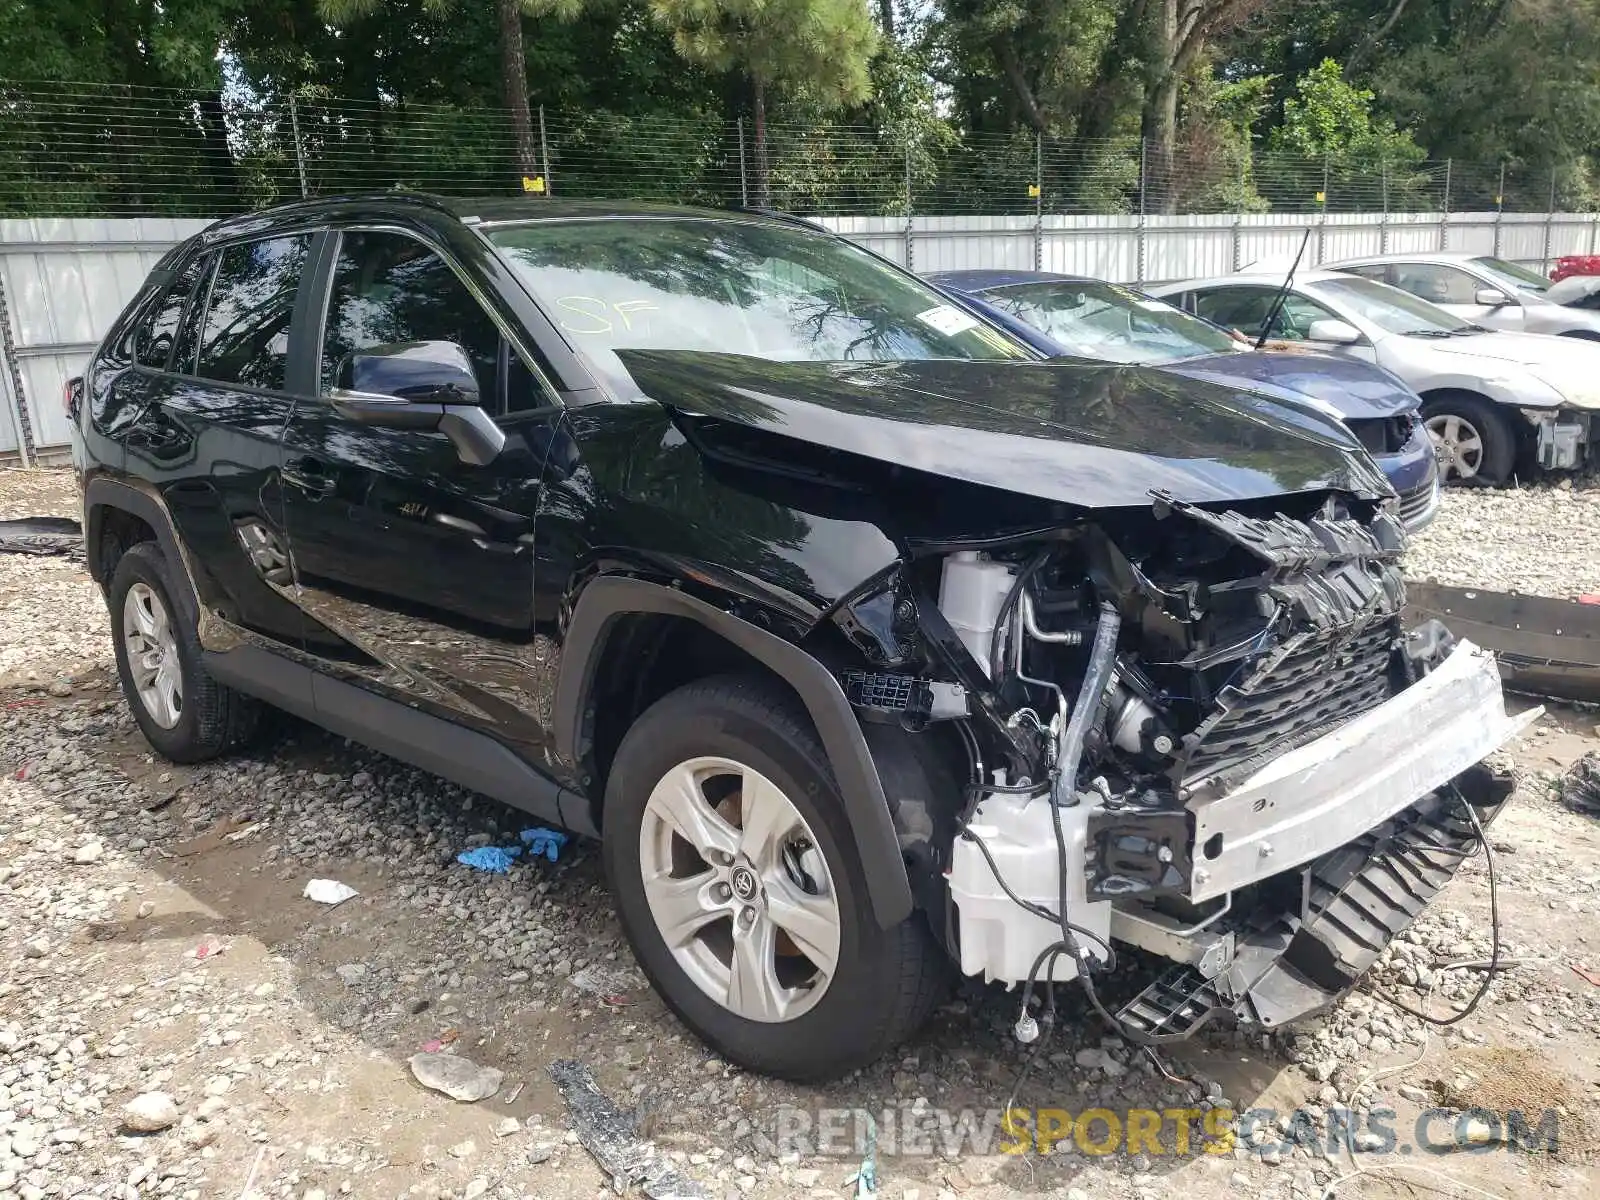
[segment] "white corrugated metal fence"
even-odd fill
[[[1600,252],[1600,214],[1499,214],[1487,213],[1136,216],[1010,216],[822,217],[827,226],[919,272],[980,268],[1043,269],[1137,284],[1227,274],[1254,263],[1282,265],[1293,258],[1308,227],[1312,232],[1307,264],[1382,253],[1448,250],[1490,254],[1543,269],[1561,255]],[[0,370],[0,461],[63,458],[68,434],[60,399],[66,379],[80,371],[88,355],[165,249],[209,224],[203,219],[0,219],[0,276],[10,337],[0,340],[0,354],[10,355]]]

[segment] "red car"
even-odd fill
[[[1600,255],[1571,255],[1557,258],[1551,277],[1554,283],[1572,276],[1593,276],[1600,275]]]

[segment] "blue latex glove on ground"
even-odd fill
[[[457,857],[457,861],[472,868],[498,874],[507,874],[514,860],[522,853],[522,847],[480,847],[460,853]]]
[[[520,836],[527,845],[530,855],[534,857],[544,856],[548,861],[556,862],[562,849],[568,840],[567,834],[541,827],[522,831]]]

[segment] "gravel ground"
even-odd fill
[[[1600,479],[1585,477],[1575,489],[1571,478],[1512,490],[1452,489],[1445,492],[1439,517],[1416,540],[1408,556],[1408,568],[1415,577],[1436,583],[1564,598],[1600,591]]]
[[[522,827],[510,810],[286,718],[231,760],[185,769],[151,758],[114,684],[103,600],[75,563],[8,555],[0,566],[0,1200],[48,1197],[587,1197],[613,1194],[548,1076],[552,1060],[579,1059],[680,1170],[716,1197],[848,1197],[855,1156],[774,1141],[787,1111],[861,1110],[897,1119],[1020,1106],[1306,1110],[1323,1131],[1333,1108],[1390,1108],[1403,1143],[1427,1106],[1562,1109],[1560,1152],[1461,1154],[1419,1162],[1402,1154],[1326,1152],[1265,1128],[1226,1154],[995,1154],[992,1146],[942,1155],[884,1142],[878,1194],[896,1200],[986,1200],[1043,1192],[1080,1200],[1268,1198],[1470,1194],[1594,1193],[1590,1162],[1600,1142],[1588,1116],[1600,1094],[1600,984],[1600,934],[1600,829],[1552,799],[1552,779],[1596,740],[1594,713],[1554,710],[1515,751],[1523,787],[1496,829],[1504,951],[1517,960],[1477,1011],[1450,1030],[1431,1030],[1378,995],[1354,994],[1324,1020],[1272,1039],[1215,1033],[1149,1057],[1111,1036],[1070,996],[1055,1034],[1019,1087],[1024,1051],[1009,1037],[1016,1002],[995,989],[963,989],[900,1054],[833,1086],[804,1089],[749,1076],[712,1057],[643,986],[611,913],[592,846],[491,877],[455,864],[455,853]],[[1481,975],[1461,962],[1489,957],[1484,864],[1475,860],[1375,973],[1383,993],[1441,1014],[1459,1011]],[[1557,510],[1573,532],[1590,500],[1554,491],[1451,496],[1423,559]],[[418,1051],[441,1049],[504,1074],[492,1098],[460,1103],[419,1086],[407,1064]],[[0,516],[75,512],[70,479],[61,473],[0,472]],[[341,880],[360,895],[331,909],[301,896],[310,878]],[[1518,578],[1547,570],[1559,595],[1596,586],[1556,565],[1526,564]]]

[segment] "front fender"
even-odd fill
[[[589,583],[580,593],[566,631],[553,708],[553,729],[556,754],[570,763],[578,760],[582,716],[589,702],[611,630],[618,618],[635,614],[669,615],[694,621],[762,663],[790,685],[805,706],[828,755],[844,801],[847,818],[863,860],[870,902],[880,926],[890,928],[911,914],[914,899],[881,777],[854,712],[834,675],[808,653],[780,637],[672,587],[630,577],[604,576]]]

